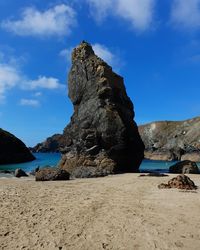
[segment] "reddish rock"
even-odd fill
[[[159,185],[158,186],[159,189],[175,188],[179,189],[192,190],[196,190],[197,188],[197,187],[194,183],[188,176],[184,175],[178,175],[177,177],[173,178],[170,180],[169,180],[167,184],[163,183],[162,183]]]

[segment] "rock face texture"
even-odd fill
[[[143,125],[139,127],[139,132],[143,141],[145,145],[145,158],[155,160],[169,160],[167,161],[176,160],[189,160],[193,161],[200,162],[200,117],[198,117],[188,120],[175,122],[171,121],[155,122],[149,124]]]
[[[46,168],[41,169],[36,172],[35,175],[35,180],[38,181],[54,181],[65,180],[69,180],[70,178],[70,174],[66,171],[62,169],[54,168],[50,167],[46,167]]]
[[[94,54],[92,47],[87,42],[83,42],[72,52],[72,65],[68,80],[69,97],[73,104],[75,110],[70,123],[64,130],[65,147],[63,150],[63,157],[58,167],[65,169],[74,177],[90,177],[103,176],[111,173],[126,172],[133,172],[138,171],[141,162],[143,158],[144,146],[139,134],[136,123],[133,121],[134,117],[133,105],[130,99],[127,95],[122,77],[113,72],[111,67],[105,62]]]
[[[162,184],[158,185],[158,188],[162,189],[169,188],[175,188],[189,190],[193,190],[197,189],[197,187],[194,183],[188,176],[184,175],[180,175],[176,177],[171,179],[172,180],[169,180],[167,184],[161,183]]]
[[[197,165],[196,163],[191,161],[185,160],[186,161],[182,161],[177,163],[172,166],[170,166],[169,171],[171,173],[188,174],[199,174],[199,170]]]
[[[0,164],[5,164],[20,163],[24,162],[33,161],[35,158],[30,152],[29,150],[22,141],[17,138],[13,135],[8,132],[3,130],[4,129],[0,129]]]

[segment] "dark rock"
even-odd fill
[[[159,185],[158,186],[159,189],[172,188],[184,189],[189,190],[193,190],[197,189],[197,187],[194,183],[188,176],[184,175],[180,175],[176,177],[171,179],[172,180],[169,180],[167,184],[163,183]]]
[[[38,181],[52,181],[65,180],[69,180],[70,176],[70,174],[66,171],[62,169],[54,168],[50,167],[46,167],[39,170],[35,173],[35,180]]]
[[[0,170],[0,174],[14,174],[16,172],[13,170]]]
[[[200,123],[200,116],[195,118],[183,121],[167,121],[155,122],[144,125],[139,126],[139,132],[144,143],[146,148],[145,157],[146,159],[157,160],[179,161],[182,160],[192,160],[200,163],[200,140],[199,142],[200,134],[200,129],[199,131]]]
[[[111,173],[128,172],[137,172],[143,158],[144,146],[139,134],[136,123],[133,121],[134,117],[133,105],[130,99],[127,95],[122,77],[113,72],[111,67],[107,65],[104,61],[95,55],[91,46],[88,43],[84,42],[74,49],[72,56],[72,67],[70,71],[68,80],[69,96],[74,106],[74,112],[69,125],[65,128],[63,136],[65,142],[71,141],[71,145],[66,143],[62,148],[67,148],[59,165],[60,169],[65,169],[76,177],[92,177],[103,176]]]
[[[171,173],[188,174],[199,174],[199,170],[197,164],[194,162],[186,160],[187,161],[182,161],[175,164],[171,166],[170,165],[169,172]]]
[[[150,172],[152,173],[144,174],[142,174],[138,177],[167,177],[168,175],[157,172]]]
[[[19,168],[15,170],[15,177],[19,178],[22,177],[27,177],[28,176],[25,171]]]
[[[71,144],[71,141],[67,141],[62,137],[64,136],[60,134],[56,134],[51,137],[47,138],[44,142],[40,143],[38,143],[35,147],[31,148],[31,151],[34,152],[40,152],[44,153],[49,152],[60,152],[62,148]]]
[[[9,164],[20,163],[24,162],[33,161],[35,158],[31,153],[24,143],[13,135],[8,132],[1,129],[0,130],[0,164]]]

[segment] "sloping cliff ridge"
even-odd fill
[[[169,121],[153,122],[145,125],[139,126],[139,132],[143,141],[145,145],[145,158],[155,160],[165,160],[169,161],[174,160],[190,160],[200,162],[200,117],[195,117],[197,118],[190,119],[183,121]]]
[[[0,164],[10,164],[27,162],[29,161],[33,161],[35,158],[31,153],[24,143],[12,134],[2,129],[0,129]]]

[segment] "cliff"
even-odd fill
[[[35,158],[28,149],[23,142],[16,137],[10,133],[2,129],[0,129],[0,164],[9,164],[20,163],[24,162],[33,161]]]
[[[200,117],[195,118],[183,121],[169,121],[153,122],[145,125],[139,126],[139,132],[144,143],[146,148],[145,153],[145,158],[155,160],[187,160],[200,161]]]

